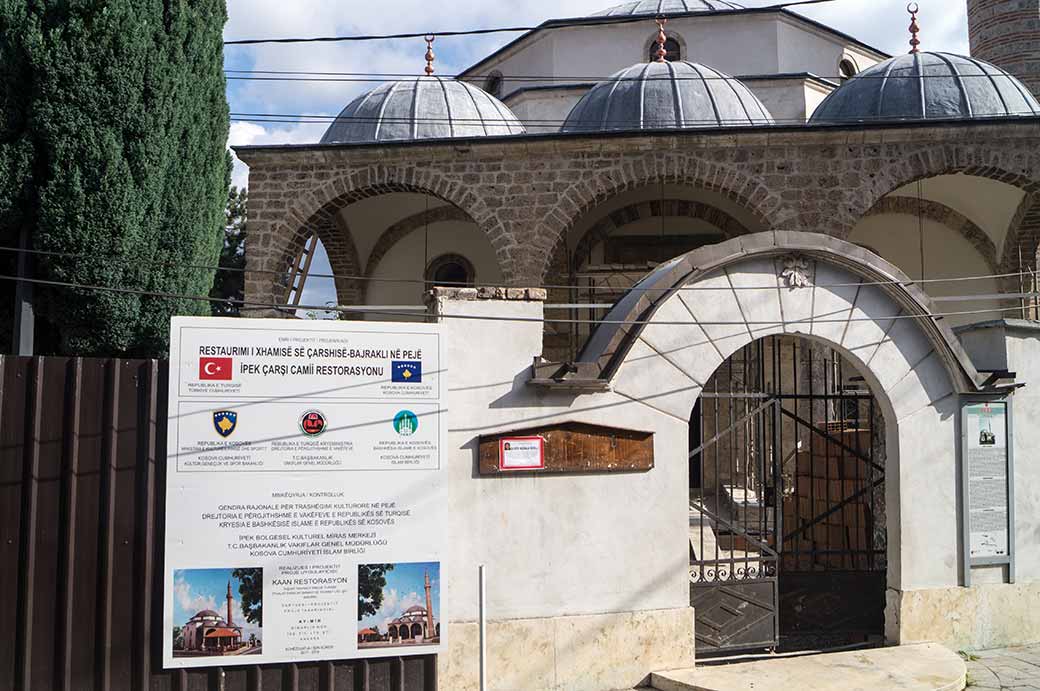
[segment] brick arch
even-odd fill
[[[292,238],[283,258],[283,266],[287,272],[303,250],[306,240],[312,235],[316,235],[324,248],[329,260],[330,268],[333,274],[338,304],[345,305],[359,304],[364,293],[364,281],[360,280],[362,275],[360,258],[350,228],[337,212],[318,216],[310,226],[311,234],[299,233]],[[283,294],[276,296],[280,303],[285,301],[288,289],[288,285],[282,285]]]
[[[1026,195],[1020,204],[1008,227],[1001,264],[1002,270],[1008,272],[1028,269],[1037,270],[1038,250],[1040,246],[1040,193],[1032,193]]]
[[[414,214],[392,225],[383,232],[377,240],[367,260],[363,276],[371,276],[379,264],[392,247],[413,232],[422,228],[429,224],[451,221],[473,222],[467,213],[458,208],[450,205],[438,207]],[[367,286],[364,294],[367,294]]]
[[[536,279],[543,279],[549,265],[549,259],[558,244],[565,241],[574,227],[598,206],[621,194],[637,189],[665,185],[677,185],[721,194],[745,209],[755,218],[759,230],[766,230],[797,217],[796,212],[759,177],[691,155],[655,153],[638,158],[632,156],[608,172],[597,173],[593,160],[587,164],[594,169],[591,173],[561,190],[553,207],[540,221],[530,243],[530,250],[539,252],[536,266],[523,268],[536,272]]]
[[[263,240],[262,257],[258,257],[258,268],[266,272],[262,278],[252,277],[247,283],[248,300],[275,303],[284,289],[285,277],[280,273],[285,271],[293,254],[316,229],[321,228],[328,234],[329,228],[343,208],[360,200],[391,193],[413,193],[428,194],[462,210],[472,222],[476,223],[491,241],[505,233],[500,222],[483,200],[460,182],[453,181],[440,173],[413,164],[394,167],[376,165],[355,169],[339,177],[331,176],[322,184],[295,197],[280,214],[280,220]],[[359,275],[361,271],[359,263],[352,275]]]
[[[896,214],[922,217],[945,226],[957,233],[973,245],[994,273],[1001,271],[994,242],[978,225],[959,212],[943,204],[934,201],[900,196],[889,196],[880,200],[864,214],[864,218],[874,216],[889,214]]]
[[[582,236],[576,244],[573,254],[575,261],[586,255],[591,248],[604,240],[621,227],[640,220],[664,217],[675,217],[694,220],[703,220],[719,228],[726,240],[750,232],[742,223],[726,212],[707,203],[680,199],[666,199],[664,200],[650,200],[634,203],[609,213],[590,227]],[[558,243],[557,252],[562,248],[564,243]]]

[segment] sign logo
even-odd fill
[[[199,380],[222,380],[231,381],[233,372],[233,362],[232,358],[209,357],[201,357],[199,361]]]
[[[302,432],[309,436],[318,436],[324,432],[326,428],[327,422],[323,413],[317,410],[306,411],[301,417],[299,424]]]
[[[396,432],[401,436],[411,436],[417,431],[419,424],[417,416],[412,412],[408,410],[401,410],[395,416],[393,422],[393,426]]]
[[[225,438],[230,436],[236,430],[238,413],[234,411],[218,411],[213,413],[213,424],[215,429],[220,436]]]
[[[396,360],[392,361],[391,376],[391,381],[395,383],[418,383],[422,381],[422,361],[400,361]]]

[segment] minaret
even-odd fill
[[[232,616],[232,595],[230,581],[228,581],[227,588],[227,617],[226,622],[229,627],[233,625]]]
[[[1035,95],[1040,96],[1040,0],[967,0],[969,37],[972,56],[992,63],[1011,73],[1032,89]]]
[[[431,584],[428,569],[425,573],[425,590],[426,600],[427,622],[427,638],[433,638],[436,634],[433,614],[431,592]]]

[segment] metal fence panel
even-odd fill
[[[153,360],[0,357],[0,689],[59,691],[142,689],[220,691],[436,691],[436,656],[371,660],[164,671],[161,667],[163,528],[168,370],[165,363]]]

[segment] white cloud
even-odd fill
[[[193,592],[190,584],[186,582],[182,576],[178,576],[174,585],[174,596],[179,607],[191,616],[200,611],[206,609],[217,610],[216,598],[212,595],[204,595]]]
[[[252,122],[232,122],[230,129],[228,145],[231,147],[254,144],[287,144],[315,142],[319,140],[327,124],[271,125],[263,125]],[[232,176],[232,184],[241,187],[248,186],[248,167],[232,152],[234,166]]]

